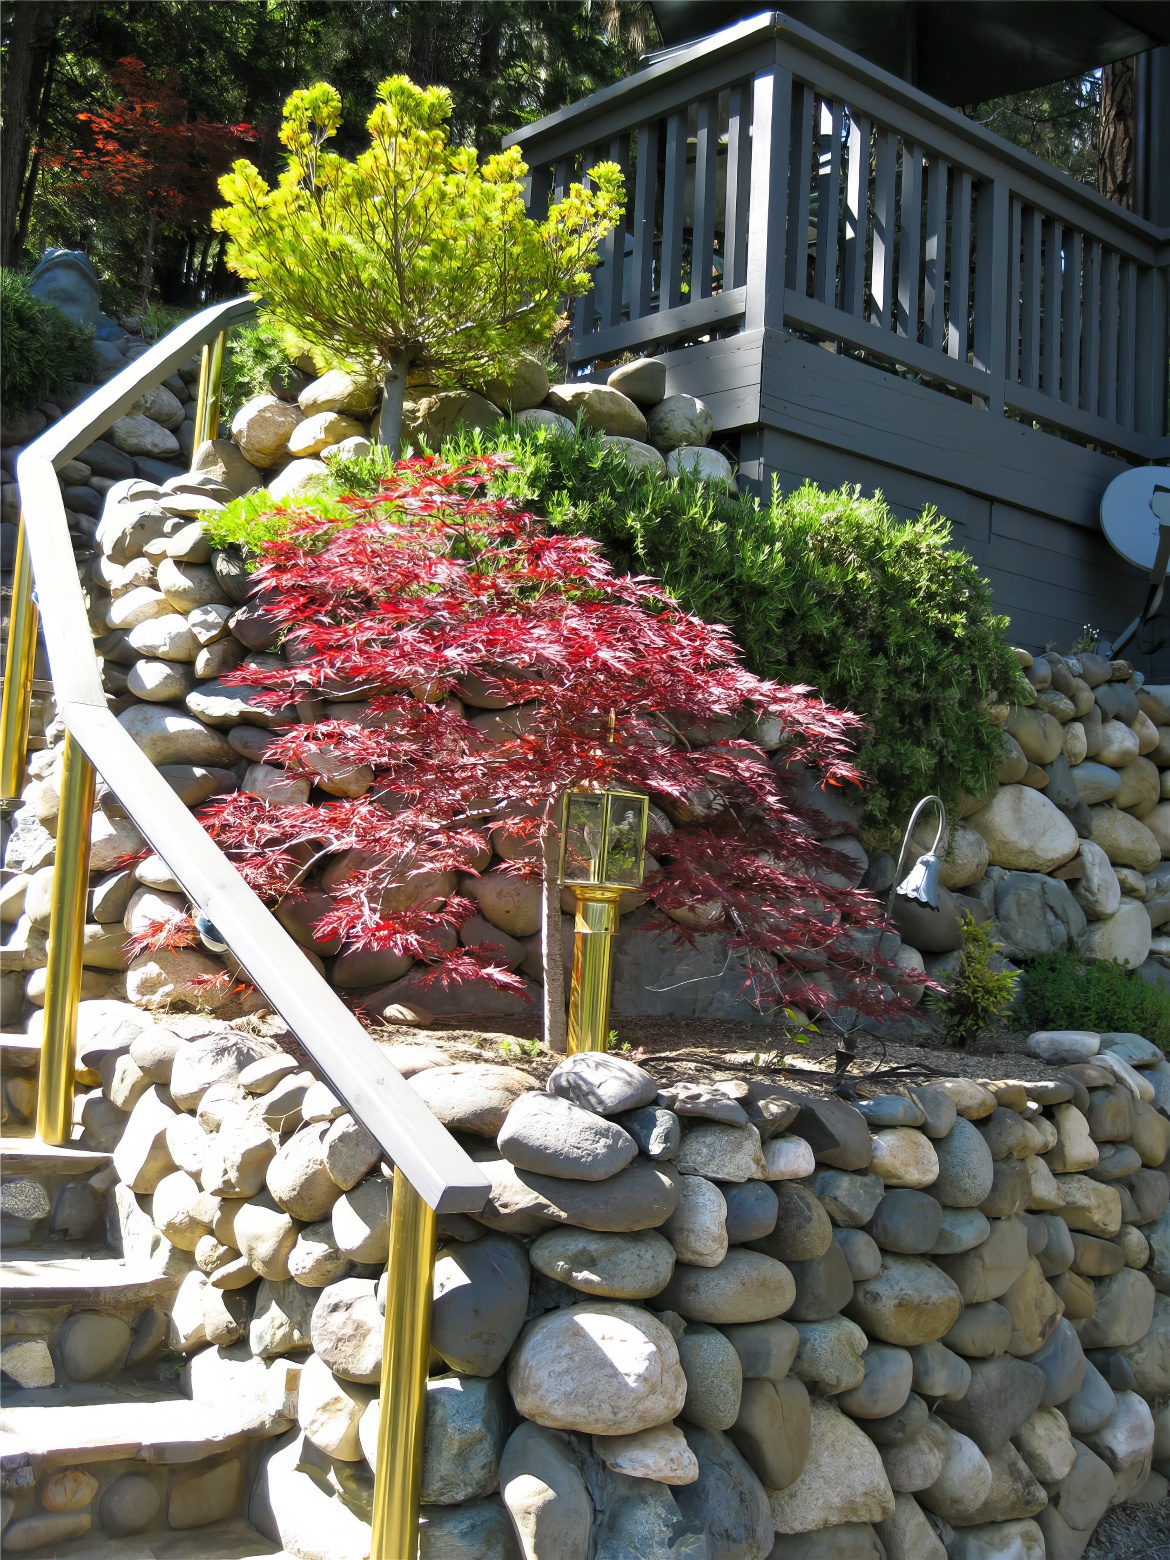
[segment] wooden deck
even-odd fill
[[[1096,514],[1105,485],[1129,465],[1170,461],[1167,427],[1167,300],[1170,236],[908,86],[777,13],[766,13],[657,59],[634,76],[513,135],[530,165],[533,214],[602,159],[618,162],[628,178],[626,221],[606,242],[592,292],[575,307],[571,371],[594,378],[624,354],[664,353],[670,390],[700,395],[712,408],[718,435],[751,483],[857,482],[908,515],[934,504],[986,571],[1019,640],[1033,647],[1069,643],[1086,624],[1115,633],[1134,615],[1144,593],[1142,577],[1114,556],[1100,533]]]

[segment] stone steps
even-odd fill
[[[157,1273],[144,1265],[126,1262],[103,1247],[90,1251],[82,1248],[63,1256],[60,1248],[22,1250],[17,1258],[0,1262],[0,1283],[6,1312],[15,1309],[65,1307],[69,1310],[112,1311],[138,1309],[150,1303],[167,1304],[179,1286],[179,1277]]]
[[[40,1048],[25,1033],[0,1033],[0,1086],[2,1090],[2,1120],[4,1139],[33,1137],[35,1127],[35,1107]]]
[[[67,1244],[81,1240],[92,1245],[101,1235],[106,1192],[114,1177],[110,1153],[68,1146],[48,1146],[31,1137],[18,1139],[7,1135],[0,1139],[0,1197],[3,1214],[3,1235],[6,1248],[42,1245],[51,1239]]]
[[[182,1532],[157,1531],[130,1537],[106,1537],[97,1532],[32,1552],[38,1560],[293,1560],[287,1552],[274,1545],[244,1520],[232,1520]]]

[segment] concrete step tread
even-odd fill
[[[92,1255],[69,1248],[67,1255],[59,1248],[21,1250],[19,1256],[0,1262],[0,1290],[5,1306],[71,1305],[75,1308],[102,1309],[108,1306],[142,1304],[174,1295],[181,1281],[181,1275],[160,1275],[144,1264],[134,1264],[107,1253]]]
[[[0,1468],[7,1475],[20,1466],[31,1465],[36,1473],[60,1465],[83,1465],[128,1457],[159,1465],[190,1463],[229,1449],[249,1439],[281,1433],[289,1423],[265,1414],[253,1403],[243,1401],[212,1406],[187,1399],[158,1384],[123,1382],[112,1386],[51,1388],[9,1393],[0,1412]]]
[[[293,1560],[286,1551],[269,1541],[241,1518],[181,1532],[162,1531],[129,1538],[110,1538],[96,1533],[53,1547],[51,1553],[43,1548],[35,1552],[39,1560]]]
[[[111,1163],[112,1156],[104,1152],[80,1149],[69,1146],[49,1146],[35,1139],[15,1139],[5,1138],[0,1141],[0,1174],[7,1176],[33,1176],[43,1175],[60,1176],[68,1174],[87,1176],[102,1170]]]
[[[0,1065],[13,1070],[31,1070],[39,1065],[40,1045],[31,1039],[27,1034],[16,1032],[0,1032]]]

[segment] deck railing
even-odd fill
[[[987,408],[1146,460],[1170,453],[1166,435],[1168,231],[1158,229],[887,73],[774,11],[741,23],[658,59],[624,81],[512,135],[530,166],[533,214],[601,160],[618,162],[628,179],[625,221],[606,241],[592,292],[576,304],[569,358],[576,370],[627,352],[766,327],[802,332]]]
[[[373,1512],[372,1560],[403,1560],[416,1554],[436,1212],[479,1212],[490,1190],[486,1177],[431,1113],[253,892],[110,711],[96,657],[56,470],[99,438],[147,389],[157,386],[200,346],[204,353],[196,425],[200,437],[215,437],[226,331],[255,317],[256,304],[245,298],[206,310],[183,323],[30,445],[16,463],[22,508],[3,696],[0,803],[11,806],[21,791],[38,620],[46,644],[58,715],[66,728],[52,895],[37,1131],[41,1140],[61,1144],[71,1131],[76,1023],[80,987],[95,771],[106,785],[295,1036],[339,1098],[378,1141],[394,1168],[379,1436]]]

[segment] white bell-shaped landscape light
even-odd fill
[[[938,796],[930,795],[921,800],[914,809],[905,833],[899,855],[893,888],[887,906],[887,915],[892,908],[894,893],[937,911],[939,907],[939,895],[941,864],[940,849],[945,849],[947,818],[944,804]],[[907,847],[913,836],[914,828],[923,810],[932,805],[937,806],[940,821],[931,850],[919,857],[903,879],[902,875]]]

